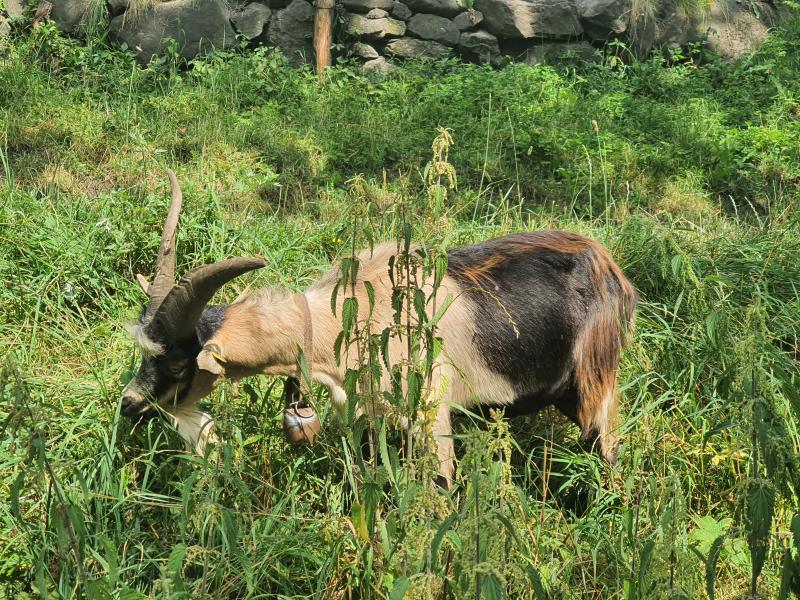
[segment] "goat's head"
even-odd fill
[[[198,399],[208,394],[212,389],[214,376],[198,368],[197,361],[204,341],[221,321],[223,314],[222,307],[206,307],[217,290],[230,280],[249,271],[265,266],[266,262],[259,258],[234,258],[200,267],[188,273],[176,285],[175,276],[176,231],[182,203],[182,195],[175,173],[169,171],[172,194],[172,200],[161,238],[154,278],[150,283],[141,275],[136,276],[139,284],[149,297],[149,301],[138,322],[129,328],[142,353],[142,359],[138,372],[122,392],[122,413],[129,417],[141,417],[151,413],[153,405],[167,406]]]

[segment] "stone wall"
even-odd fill
[[[763,39],[769,28],[793,14],[779,5],[758,0],[717,0],[710,10],[688,13],[683,0],[338,0],[335,38],[344,45],[344,56],[355,57],[366,71],[386,72],[393,62],[408,59],[435,59],[452,56],[471,62],[497,64],[505,59],[533,63],[564,57],[590,57],[594,49],[615,38],[623,41],[641,57],[653,49],[704,42],[724,57],[736,57],[755,48]],[[314,6],[305,0],[49,0],[5,0],[7,18],[0,16],[0,36],[7,26],[7,19],[21,18],[22,12],[47,14],[63,31],[80,34],[91,23],[96,27],[107,27],[113,36],[134,50],[142,63],[165,50],[164,39],[176,39],[178,51],[187,59],[211,50],[232,47],[242,40],[279,47],[294,66],[313,61],[312,34]]]

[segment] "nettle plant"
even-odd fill
[[[441,283],[447,271],[447,255],[442,234],[447,217],[446,199],[456,185],[455,172],[447,157],[453,140],[450,131],[440,127],[432,146],[433,156],[424,171],[428,203],[424,208],[403,197],[393,197],[384,186],[378,190],[360,176],[349,181],[351,199],[349,221],[350,252],[342,261],[340,278],[331,298],[333,309],[341,318],[342,330],[335,343],[336,359],[355,366],[346,370],[344,386],[348,399],[345,416],[352,459],[347,466],[354,496],[350,514],[359,544],[361,572],[353,575],[354,583],[369,580],[369,574],[378,574],[389,598],[432,598],[451,593],[469,596],[501,597],[506,589],[530,597],[545,598],[544,588],[533,561],[532,539],[523,522],[512,523],[513,515],[525,514],[518,490],[513,484],[510,460],[512,443],[508,426],[497,411],[484,430],[473,430],[464,436],[464,453],[459,462],[453,493],[448,493],[439,471],[434,426],[449,380],[435,375],[443,344],[436,327],[454,300],[451,294],[442,294]],[[377,330],[372,317],[376,295],[367,282],[368,315],[360,320],[355,286],[360,266],[358,248],[373,248],[380,223],[392,222],[397,253],[389,262],[393,319],[390,325]],[[421,215],[433,239],[424,247],[412,245],[412,221]],[[393,340],[403,341],[406,358],[392,362],[388,347]],[[381,386],[383,369],[390,374],[391,386]],[[339,304],[339,290],[349,290]]]

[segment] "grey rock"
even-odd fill
[[[137,52],[137,61],[147,64],[153,56],[163,52],[164,46],[162,40],[169,38],[176,40],[179,53],[187,59],[218,49],[230,47],[236,43],[234,31],[230,24],[230,15],[224,0],[206,0],[199,2],[192,0],[174,0],[169,2],[157,3],[150,6],[134,18],[124,14],[111,20],[110,26],[111,32]]]
[[[233,10],[231,14],[231,21],[238,31],[249,40],[255,40],[263,35],[272,15],[271,9],[264,5],[259,3],[252,3]]]
[[[101,16],[104,10],[104,6],[98,4],[92,0],[50,0],[52,5],[50,12],[50,18],[61,31],[68,33],[83,33],[91,23]]]
[[[400,20],[407,21],[411,17],[413,13],[408,7],[408,6],[401,2],[395,1],[392,6],[391,12],[391,16],[395,18]]]
[[[130,4],[130,0],[108,0],[107,4],[110,12],[111,16],[116,16],[120,15],[128,9]]]
[[[519,62],[534,65],[544,63],[551,63],[566,60],[593,60],[596,56],[596,49],[587,42],[573,42],[569,43],[555,42],[549,42],[535,45],[528,49],[526,53],[516,59]]]
[[[293,0],[287,7],[274,13],[270,22],[268,30],[268,43],[280,49],[292,66],[299,66],[313,61],[313,10],[311,4],[303,0]]]
[[[385,18],[389,17],[389,13],[385,10],[379,8],[375,8],[366,13],[366,18],[371,19],[376,19]]]
[[[450,55],[450,49],[438,42],[405,37],[399,39],[393,40],[386,45],[384,51],[388,54],[395,57],[407,59],[413,59],[434,60],[443,58]]]
[[[453,20],[454,25],[461,31],[473,29],[479,25],[483,20],[483,14],[479,11],[472,9],[465,12],[458,14]]]
[[[350,14],[345,24],[345,32],[352,36],[372,40],[382,40],[387,38],[400,37],[404,35],[406,31],[406,24],[402,21],[390,18],[374,19],[369,19],[362,15],[354,14]]]
[[[484,27],[490,32],[501,39],[544,37],[568,37],[580,35],[583,29],[578,19],[576,9],[571,0],[475,0],[475,8],[481,11],[484,17]]]
[[[679,5],[677,0],[659,0],[651,13],[644,11],[641,15],[632,15],[631,28],[628,34],[629,40],[641,55],[646,55],[653,47],[675,47],[687,44],[693,40],[698,23],[687,15]]]
[[[492,64],[500,55],[500,51],[498,39],[487,31],[480,30],[461,33],[458,48],[462,55],[471,60],[484,64]]]
[[[748,3],[731,0],[717,0],[708,12],[687,13],[679,0],[659,0],[648,10],[635,4],[629,21],[626,36],[628,44],[639,57],[647,56],[654,48],[678,48],[697,41],[706,40],[707,46],[725,58],[737,58],[757,48],[765,39],[768,28],[779,24],[789,16],[778,5],[758,0]]]
[[[412,12],[419,13],[433,14],[448,17],[453,17],[467,9],[456,0],[404,0]]]
[[[626,33],[626,40],[628,45],[637,57],[644,58],[649,54],[655,42],[656,30],[656,23],[650,11],[648,6],[638,3],[636,7],[632,10]]]
[[[361,42],[357,42],[351,46],[351,54],[365,59],[372,59],[379,58],[380,56],[376,49],[370,45]]]
[[[392,9],[394,0],[343,0],[343,4],[348,11],[359,13],[367,13],[372,9],[377,8],[388,11]]]
[[[450,46],[454,46],[459,43],[460,31],[451,20],[437,15],[417,13],[408,22],[408,33],[421,39],[435,41]]]
[[[778,25],[783,20],[780,10],[773,4],[754,0],[752,4],[739,3],[734,0],[717,0],[706,17],[704,30],[707,35],[707,43],[710,48],[724,58],[737,59],[759,48],[767,37],[770,27]]]
[[[14,19],[23,17],[28,4],[27,4],[26,0],[5,0],[5,11],[10,19]]]
[[[585,33],[589,37],[596,40],[605,40],[611,37],[625,32],[633,7],[633,0],[576,0],[576,8]]]
[[[4,38],[11,34],[11,30],[10,25],[7,20],[4,16],[0,15],[0,50],[4,49]]]
[[[384,57],[379,57],[364,63],[361,67],[361,71],[368,75],[382,77],[388,75],[397,68],[388,62]]]

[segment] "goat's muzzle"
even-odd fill
[[[152,418],[157,412],[148,401],[135,392],[125,390],[122,395],[121,404],[121,411],[122,415],[130,419],[141,420]]]

